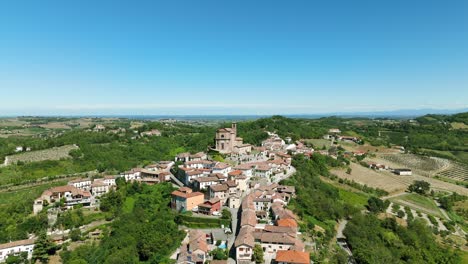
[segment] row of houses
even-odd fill
[[[31,259],[33,253],[35,240],[33,239],[29,239],[25,240],[21,240],[7,243],[3,244],[0,244],[0,263],[5,262],[9,256],[17,256],[23,253],[27,253],[27,259]]]
[[[40,212],[46,206],[60,201],[64,201],[63,208],[70,209],[77,205],[90,206],[94,204],[98,199],[99,197],[108,192],[116,186],[116,176],[106,176],[103,178],[96,179],[84,178],[70,181],[67,185],[54,187],[44,191],[34,202],[33,207],[33,213],[36,214]]]
[[[236,255],[237,263],[250,263],[253,256],[253,250],[256,244],[260,245],[265,255],[269,255],[276,263],[281,263],[310,264],[310,257],[308,253],[304,251],[304,245],[298,236],[297,216],[291,211],[285,208],[291,197],[295,195],[295,189],[291,186],[282,186],[275,183],[258,189],[257,189],[245,197],[242,203],[241,208],[240,231],[234,243],[236,250]],[[260,224],[258,220],[271,219],[271,224]]]

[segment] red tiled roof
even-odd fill
[[[294,264],[309,264],[310,262],[310,257],[309,253],[292,250],[278,250],[276,254],[276,262],[282,262]]]

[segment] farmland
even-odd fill
[[[414,173],[410,176],[399,176],[387,171],[378,172],[354,163],[350,163],[351,173],[347,174],[345,170],[341,169],[335,169],[331,171],[339,177],[349,179],[368,186],[385,190],[391,194],[405,191],[409,185],[413,183],[413,181],[417,180],[428,181],[433,189],[448,192],[455,192],[462,195],[468,195],[468,189],[463,187],[436,179],[418,175],[419,174]]]
[[[459,181],[463,181],[467,182],[468,180],[468,166],[464,164],[456,162],[451,162],[450,166],[444,170],[440,171],[437,175]]]
[[[64,145],[66,146],[56,147],[49,149],[36,151],[32,151],[14,155],[7,156],[5,160],[5,165],[15,164],[19,162],[25,162],[23,163],[31,162],[35,162],[47,160],[59,160],[65,158],[69,158],[69,152],[72,150],[78,149],[78,147],[74,145]]]
[[[381,155],[380,157],[386,161],[392,164],[391,167],[395,168],[399,167],[410,168],[415,172],[421,175],[425,176],[430,177],[434,175],[438,172],[447,168],[448,168],[450,161],[445,159],[433,157],[429,157],[412,154],[396,154],[392,155]]]

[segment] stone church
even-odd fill
[[[231,128],[221,128],[217,130],[215,138],[215,150],[223,154],[245,154],[251,152],[252,146],[249,144],[243,144],[243,139],[237,136],[237,124],[233,121]]]

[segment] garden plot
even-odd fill
[[[399,167],[412,169],[416,173],[423,176],[430,177],[443,170],[446,170],[450,165],[450,161],[446,159],[439,158],[433,157],[429,157],[412,154],[385,154],[380,156],[383,161],[383,163],[387,162],[389,166],[395,168]]]

